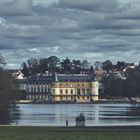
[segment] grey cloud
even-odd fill
[[[11,1],[1,1],[0,4],[0,15],[3,16],[12,16],[19,15],[17,16],[22,15],[27,15],[32,13],[31,9],[32,5],[32,0],[15,0]]]
[[[111,15],[111,18],[118,19],[122,19],[135,20],[140,19],[140,2],[135,2],[135,1],[132,3],[130,3],[126,5],[119,11],[118,12]]]
[[[117,7],[118,7],[118,3],[116,1],[112,0],[60,0],[60,6],[68,8],[77,8],[83,10],[81,9],[89,11],[91,10],[94,11],[106,11],[104,12],[116,11]]]
[[[130,18],[125,18],[129,15],[134,15],[136,10],[132,8],[129,13],[129,6],[118,4],[117,0],[61,0],[59,4],[46,6],[42,5],[32,5],[31,0],[18,0],[20,1],[15,0],[11,2],[14,5],[9,6],[9,10],[4,8],[0,8],[0,50],[8,62],[9,63],[9,67],[14,65],[20,66],[20,64],[26,60],[31,57],[48,57],[51,55],[55,55],[61,58],[69,57],[72,59],[87,59],[92,62],[95,60],[101,60],[110,59],[114,61],[119,60],[129,60],[131,56],[140,50],[140,42],[139,44],[140,36],[140,25],[139,20]],[[137,56],[136,58],[138,62],[139,61]]]
[[[140,36],[140,29],[136,28],[137,29],[128,29],[130,30],[126,29],[117,30],[113,31],[115,30],[109,30],[105,32],[109,34],[111,35],[115,35],[121,37],[127,37],[125,38],[130,37],[134,36],[132,37]]]

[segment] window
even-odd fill
[[[87,89],[87,95],[91,95],[91,93],[90,89]]]
[[[63,90],[61,88],[60,93],[61,94],[63,94]]]
[[[53,89],[53,94],[55,94],[55,89]]]
[[[85,89],[82,89],[82,94],[85,95]]]
[[[34,93],[35,92],[35,88],[33,84],[32,86],[32,92]]]
[[[36,83],[36,94],[38,91],[38,87]]]
[[[77,89],[77,95],[80,95],[80,89]]]
[[[48,88],[48,92],[49,94],[51,90],[49,89],[51,88]]]
[[[71,89],[71,94],[73,94],[73,89]]]
[[[38,89],[39,94],[40,92],[40,85],[38,83],[38,88],[37,86]]]
[[[83,83],[83,88],[85,86]]]
[[[43,84],[43,92],[45,92],[45,84]]]
[[[65,93],[68,94],[68,90],[66,88]]]

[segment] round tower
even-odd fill
[[[99,89],[99,85],[98,81],[92,81],[91,84],[91,88],[92,100],[94,101],[98,101]]]

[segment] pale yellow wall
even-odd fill
[[[92,99],[94,101],[98,101],[98,96],[93,96]]]
[[[51,88],[55,90],[55,94],[54,92],[53,95],[57,95],[57,97],[54,97],[54,100],[59,101],[63,101],[70,100],[70,101],[75,99],[76,96],[76,100],[79,101],[90,101],[92,98],[93,102],[94,100],[98,100],[98,92],[99,85],[97,81],[93,81],[95,82],[57,82],[53,84],[53,88]],[[87,92],[88,88],[89,90],[89,92],[93,95],[95,95],[91,97],[87,96],[88,95]],[[77,89],[80,89],[80,96],[77,96]],[[85,90],[85,94],[82,94],[83,90]],[[71,90],[73,90],[73,94],[71,94]],[[74,97],[71,95],[75,95],[75,97]],[[62,94],[61,92],[62,89]],[[66,92],[67,89],[67,94]],[[70,95],[68,96],[65,95]],[[97,96],[95,96],[96,94]]]
[[[99,85],[98,81],[93,81],[95,82],[91,82],[91,87],[92,95],[97,95],[98,97],[99,91]]]
[[[84,88],[82,87],[86,88],[90,87],[90,82],[57,82],[53,84],[53,88],[59,88],[57,87],[62,88]]]
[[[59,91],[60,95],[70,95],[75,95],[76,93],[75,88],[59,88]],[[73,92],[72,94],[71,93],[71,89]],[[67,94],[66,92],[67,89]],[[62,90],[62,94],[61,92]]]

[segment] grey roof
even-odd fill
[[[26,77],[25,79],[20,80],[20,83],[36,84],[43,84],[47,83],[48,84],[50,83],[59,81],[60,82],[87,82],[94,81],[94,77],[93,75],[81,74],[68,74],[70,75],[62,74],[57,74],[59,75],[51,76],[38,75]]]
[[[57,78],[59,82],[87,82],[94,81],[94,76],[93,75],[81,74],[76,74],[62,75],[58,74]]]
[[[21,83],[27,83],[32,84],[30,83],[35,84],[43,84],[47,83],[48,84],[53,82],[53,77],[51,76],[37,75],[33,76],[26,77],[25,79],[20,80]]]

